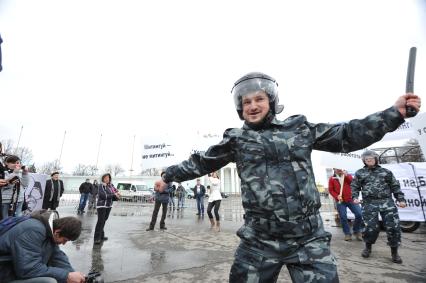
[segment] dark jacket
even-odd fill
[[[179,185],[176,190],[176,196],[179,198],[184,197],[186,193],[185,188],[181,185]]]
[[[197,190],[197,185],[192,189],[194,193],[194,197],[196,198],[199,197],[203,197],[205,195],[206,191],[205,187],[202,185],[200,185],[200,192],[198,195]]]
[[[155,200],[160,202],[163,203],[168,203],[169,201],[169,196],[170,192],[172,189],[172,182],[170,182],[169,184],[168,182],[166,189],[162,192],[161,193],[157,191],[155,193]]]
[[[54,277],[59,283],[67,281],[68,273],[74,271],[66,255],[59,248],[53,239],[52,229],[49,224],[50,212],[42,211],[37,211],[31,215],[31,218],[19,223],[0,237],[0,255],[4,257],[8,255],[13,255],[11,261],[0,261],[0,282],[7,282],[18,279],[27,279],[37,277]]]
[[[321,205],[320,196],[316,186],[311,159],[311,150],[319,150],[331,152],[349,152],[365,148],[378,141],[388,132],[393,131],[404,122],[403,116],[394,106],[381,112],[375,113],[362,119],[357,119],[344,123],[335,124],[321,123],[316,124],[308,122],[305,116],[299,115],[292,116],[283,121],[275,119],[256,128],[246,124],[240,129],[235,128],[226,130],[222,140],[219,144],[212,146],[204,153],[196,153],[191,155],[189,159],[177,165],[168,167],[163,178],[166,182],[181,182],[193,179],[218,170],[231,162],[236,162],[237,171],[241,181],[241,197],[246,216],[246,222],[256,230],[268,233],[272,232],[289,237],[300,237],[311,234],[314,228],[305,229],[305,227],[317,227],[322,225],[319,210]]]
[[[63,182],[62,180],[58,180],[59,183],[59,191],[57,191],[58,189],[56,186],[52,186],[52,179],[50,179],[46,181],[45,191],[43,201],[43,208],[44,208],[46,203],[53,202],[59,202],[59,199],[62,195],[64,191],[64,187]],[[58,198],[54,199],[54,196],[58,196]]]
[[[372,201],[392,201],[392,193],[396,200],[400,202],[405,202],[404,193],[400,190],[400,185],[391,171],[376,164],[372,169],[367,166],[356,171],[354,181],[351,183],[352,195],[353,198],[358,198],[361,190],[363,201],[366,203]]]
[[[93,185],[89,182],[85,182],[80,185],[79,190],[80,194],[84,193],[85,194],[91,193],[92,191],[92,187]]]
[[[113,201],[118,199],[113,190],[113,189],[112,185],[108,184],[109,185],[102,183],[98,186],[97,199],[97,203],[96,207],[99,208],[108,208],[112,207]]]
[[[92,191],[90,193],[95,196],[95,194],[96,196],[98,192],[98,188],[99,184],[97,183],[93,183],[92,186]]]

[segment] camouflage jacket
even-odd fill
[[[360,120],[352,120],[346,123],[338,124],[314,124],[307,121],[305,116],[300,115],[292,116],[283,121],[274,120],[266,127],[257,130],[253,130],[245,124],[240,130],[235,128],[226,130],[220,143],[211,147],[203,154],[192,154],[188,160],[168,168],[163,179],[167,182],[173,181],[180,182],[198,177],[217,170],[231,162],[236,162],[238,174],[241,180],[242,203],[247,215],[254,215],[283,222],[304,219],[313,214],[317,214],[321,205],[319,194],[316,187],[311,160],[311,153],[313,149],[333,152],[349,152],[364,148],[382,138],[387,132],[395,130],[404,120],[396,108],[392,107],[382,112],[378,112]]]
[[[391,199],[393,194],[395,198],[399,201],[405,201],[404,197],[404,193],[401,191],[399,182],[395,178],[391,171],[378,165],[372,168],[365,167],[360,169],[355,173],[355,177],[351,184],[352,194],[352,198],[358,198],[361,190],[363,201],[367,202],[373,200],[387,200]]]

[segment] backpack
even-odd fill
[[[1,236],[16,225],[23,221],[27,220],[31,217],[29,216],[23,216],[19,217],[9,217],[0,221],[0,236]]]

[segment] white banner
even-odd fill
[[[413,118],[409,120],[407,120],[394,131],[388,133],[383,137],[381,141],[391,141],[408,139],[416,137],[415,136],[415,131],[413,125],[414,120],[418,117],[416,115],[416,118]]]
[[[222,137],[216,134],[199,134],[190,134],[171,136],[166,135],[157,137],[144,137],[142,140],[142,169],[158,168],[162,168],[182,162],[184,160],[188,159],[191,154],[197,152],[205,152],[210,146],[219,143]]]
[[[347,153],[337,153],[321,152],[321,158],[320,162],[321,166],[328,168],[336,168],[343,169],[348,171],[353,172],[364,166],[364,165],[361,159],[361,155],[364,150],[360,150],[355,152]]]
[[[423,222],[425,220],[422,208],[422,202],[423,204],[423,208],[426,213],[426,162],[418,163],[420,162],[414,162],[412,163],[386,164],[380,165],[383,167],[391,170],[397,180],[400,183],[401,189],[405,196],[407,203],[407,207],[398,209],[399,216],[401,221],[410,221]],[[354,217],[352,213],[348,209],[348,218],[353,219]],[[419,199],[421,194],[421,200]]]
[[[176,140],[169,137],[154,137],[152,138],[143,138],[142,143],[142,163],[141,165],[142,169],[157,168],[161,168],[169,166],[180,162],[183,157],[179,150],[179,146]]]
[[[46,181],[49,176],[44,174],[29,173],[29,183],[28,187],[25,188],[25,199],[27,203],[28,207],[28,209],[31,213],[33,211],[42,209],[43,199],[45,189]]]

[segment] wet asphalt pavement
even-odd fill
[[[94,212],[89,211],[79,216],[83,222],[83,230],[79,239],[62,247],[76,270],[86,273],[90,270],[100,271],[106,282],[228,282],[229,271],[233,261],[235,250],[239,243],[239,239],[235,233],[243,224],[241,201],[239,197],[231,197],[222,201],[220,212],[222,221],[220,232],[211,231],[207,213],[204,218],[196,216],[195,200],[186,200],[187,207],[182,210],[169,210],[166,220],[167,231],[159,231],[160,210],[157,224],[154,231],[145,231],[150,221],[153,208],[152,203],[115,203],[105,227],[105,234],[109,239],[99,246],[93,245],[93,237],[97,216]],[[399,252],[404,262],[400,265],[391,262],[389,249],[386,245],[386,233],[382,231],[377,242],[373,247],[371,258],[365,259],[360,256],[364,243],[356,241],[344,242],[341,228],[336,227],[332,214],[325,204],[322,213],[326,230],[333,234],[332,249],[338,260],[340,282],[426,282],[426,228],[424,224],[414,233],[403,233],[402,246]],[[76,215],[76,203],[62,203],[58,210],[61,216]],[[278,282],[290,282],[288,271],[283,266]]]

